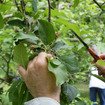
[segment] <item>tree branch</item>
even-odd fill
[[[2,58],[7,64],[8,61],[7,60],[3,55]]]
[[[16,0],[15,1],[15,5],[16,3],[17,10],[21,12],[21,11]]]
[[[10,56],[8,61],[7,62],[7,72],[6,73],[8,78],[9,76],[9,67],[10,69],[9,65],[13,55],[13,48],[11,48],[11,56]]]
[[[6,73],[5,69],[1,66],[0,69],[1,69]]]
[[[21,5],[23,13],[26,15],[25,6],[25,4],[24,0],[21,0]]]
[[[98,6],[101,10],[104,10],[100,7],[103,7],[95,0],[93,0]]]
[[[6,81],[6,79],[0,78],[1,81]]]
[[[49,12],[48,21],[51,22],[51,9],[55,9],[51,6],[50,0],[48,0],[48,2]]]
[[[70,42],[78,42],[80,40],[77,38],[70,38]]]
[[[100,5],[96,0],[93,0],[103,12],[102,5],[104,4]]]
[[[101,16],[103,11],[101,11],[101,13],[99,15],[99,23],[101,23]]]
[[[7,67],[7,69],[6,74],[8,78],[9,73],[9,69],[10,57],[8,61],[4,56],[2,56],[3,60],[5,60]]]
[[[105,2],[101,5],[102,7],[105,3]]]

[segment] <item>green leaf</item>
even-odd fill
[[[66,27],[66,29],[70,30],[70,29],[74,31],[79,35],[80,35],[80,30],[78,26],[74,24],[68,22],[66,19],[61,18],[54,21],[64,24]]]
[[[28,55],[26,49],[26,48],[23,43],[18,44],[20,45],[15,46],[14,51],[14,59],[16,63],[17,61],[17,63],[25,68],[27,67],[28,60],[29,62]]]
[[[81,43],[77,45],[79,46],[77,47],[78,49],[76,50],[79,50],[85,46]]]
[[[85,105],[87,104],[83,101],[79,100],[80,101],[75,102],[75,105]]]
[[[1,30],[4,26],[4,23],[2,15],[0,13],[0,28]]]
[[[30,39],[36,41],[40,39],[34,35],[36,34],[33,33],[30,33],[26,34],[22,32],[20,32],[16,35],[16,39]]]
[[[8,91],[9,93],[9,98],[12,103],[12,105],[24,105],[24,102],[28,101],[33,98],[30,94],[25,84],[22,80],[23,79],[19,79],[19,80],[14,82]]]
[[[12,104],[9,100],[8,94],[1,94],[0,96],[1,102],[4,104],[0,104],[1,105],[12,105]]]
[[[62,90],[64,94],[68,97],[68,102],[72,101],[77,95],[78,93],[77,89],[69,84],[65,83],[62,87]]]
[[[51,13],[52,15],[50,16],[54,17],[67,18],[66,14],[64,13],[66,12],[60,11],[59,10],[54,8],[54,9],[55,10],[51,9]],[[48,16],[48,13],[49,9],[46,9],[44,12],[44,14]]]
[[[73,8],[74,6],[74,8],[78,6],[80,0],[75,0],[74,3]]]
[[[75,56],[73,55],[65,55],[60,57],[61,62],[65,65],[69,73],[73,73],[78,71],[79,67],[78,69],[78,62]]]
[[[12,101],[13,105],[18,105],[18,98],[17,100],[18,97],[17,92],[18,88],[20,85],[22,81],[20,78],[19,80],[14,82],[8,91],[9,93],[9,99],[11,103]]]
[[[10,2],[2,3],[0,3],[0,11],[4,13],[7,12],[9,12],[13,5],[12,2],[8,1]]]
[[[31,39],[21,39],[23,40],[19,40],[15,43],[21,43],[19,42],[23,43],[26,43],[28,45],[37,44],[37,41],[35,41]]]
[[[53,64],[58,65],[62,64],[61,63],[59,60],[55,59],[53,59]]]
[[[103,4],[102,9],[104,9],[102,12],[103,13],[105,13],[105,5],[104,6]]]
[[[56,62],[55,62],[55,59],[54,58],[52,63],[52,59],[49,59],[48,57],[47,58],[48,59],[48,70],[51,71],[55,76],[56,77],[56,84],[57,86],[62,85],[67,80],[67,72],[65,66],[63,64],[58,63],[59,61],[56,60]],[[54,62],[54,63],[53,62]],[[56,63],[56,64],[55,63]],[[59,65],[58,65],[59,64]]]
[[[60,41],[56,43],[55,44],[53,48],[56,52],[58,50],[65,44],[61,41]]]
[[[32,6],[35,13],[37,12],[37,0],[32,0]]]
[[[104,53],[105,51],[104,46],[105,48],[105,43],[101,42],[97,42],[96,45],[99,50]]]
[[[53,27],[52,24],[44,20],[40,20],[38,21],[39,25],[39,35],[41,39],[45,45],[51,44],[51,42],[53,42],[55,38],[55,32]]]
[[[98,60],[97,62],[99,66],[105,66],[105,62],[101,60]]]
[[[23,21],[19,19],[10,19],[12,20],[8,21],[8,24],[12,26],[15,26],[24,27],[25,25],[24,21]]]
[[[90,74],[101,80],[104,82],[105,82],[105,78],[95,74]]]

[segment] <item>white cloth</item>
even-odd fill
[[[45,97],[37,97],[39,98],[35,98],[29,101],[24,103],[24,105],[60,105],[57,101],[51,98]]]
[[[100,89],[105,89],[105,82],[104,82],[97,78],[91,75],[90,77],[89,88],[93,87],[102,88]],[[94,74],[98,75],[98,72],[97,68],[93,67],[92,68],[92,69],[91,73]]]

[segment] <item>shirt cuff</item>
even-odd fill
[[[39,98],[35,98],[29,101],[24,103],[24,105],[60,105],[57,101],[51,98],[47,97],[37,97]]]

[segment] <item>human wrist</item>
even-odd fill
[[[48,97],[53,99],[60,103],[60,87],[61,89],[60,85],[58,88],[57,86],[57,89],[52,90],[54,91],[49,90],[51,91],[47,91],[48,89],[45,91],[39,91],[41,90],[34,92],[30,91],[32,95],[34,98],[43,97]]]

